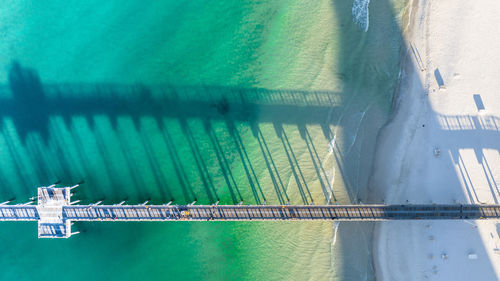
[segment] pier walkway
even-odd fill
[[[61,220],[82,221],[203,221],[209,220],[222,221],[260,221],[283,220],[330,220],[353,221],[404,220],[464,219],[500,219],[500,205],[310,205],[306,206],[284,205],[185,205],[178,206],[151,205],[78,205],[62,207],[62,214],[57,210],[44,212],[46,216],[56,216],[61,215]],[[3,205],[0,208],[0,221],[39,221],[41,216],[37,206]]]
[[[67,219],[74,221],[94,221],[98,220],[119,221],[175,221],[179,220],[200,221],[218,220],[243,221],[298,220],[341,220],[345,221],[362,220],[399,220],[422,219],[477,219],[500,218],[500,206],[496,205],[311,205],[305,206],[283,205],[216,205],[161,206],[163,205],[130,206],[99,205],[100,206],[69,206],[63,208],[63,216]]]
[[[72,236],[71,227],[72,222],[83,221],[297,221],[301,220],[318,221],[324,220],[333,221],[370,221],[393,220],[425,220],[486,219],[500,219],[500,205],[440,205],[436,204],[422,205],[280,205],[133,205],[101,205],[97,204],[85,205],[74,205],[70,200],[72,187],[57,188],[51,186],[38,188],[38,200],[37,205],[7,205],[7,202],[0,204],[0,221],[38,221],[38,238],[66,238]]]

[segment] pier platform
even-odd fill
[[[53,186],[38,188],[37,204],[36,208],[38,215],[38,238],[68,238],[71,234],[71,221],[64,216],[63,207],[70,206],[70,199],[71,195],[69,187],[57,188]]]

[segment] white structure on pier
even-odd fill
[[[45,187],[39,187],[38,190],[37,204],[36,208],[39,216],[38,225],[38,238],[68,238],[71,234],[71,222],[63,217],[63,206],[70,206],[70,187],[55,188],[55,185]]]

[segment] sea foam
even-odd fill
[[[369,25],[369,6],[370,0],[354,0],[352,11],[353,20],[359,27],[361,29],[366,32],[368,31]]]

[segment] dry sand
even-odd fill
[[[457,0],[415,1],[411,6],[410,32],[406,36],[408,51],[397,103],[393,118],[383,129],[379,136],[371,186],[385,203],[478,203],[499,203],[500,199],[500,49],[500,0]],[[374,257],[377,280],[498,280],[500,276],[500,221],[432,221],[384,222],[377,224],[374,239]]]

